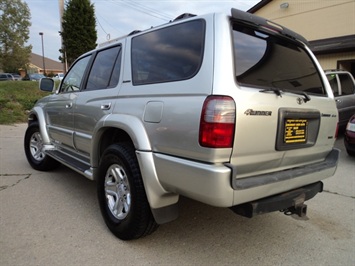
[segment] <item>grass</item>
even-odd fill
[[[0,124],[9,124],[22,123],[27,122],[27,112],[33,107],[37,100],[49,94],[46,92],[40,91],[38,87],[39,83],[32,81],[0,81]]]

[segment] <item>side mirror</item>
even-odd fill
[[[51,92],[54,90],[55,84],[53,79],[49,78],[42,78],[39,83],[39,86],[40,90],[44,91]]]

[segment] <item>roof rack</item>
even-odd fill
[[[176,21],[182,19],[194,17],[197,15],[189,13],[188,13],[184,13],[180,15],[173,20],[174,21]]]
[[[127,35],[128,36],[130,36],[138,33],[142,31],[140,30],[134,30]]]

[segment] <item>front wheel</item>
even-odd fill
[[[32,122],[27,129],[25,135],[24,144],[24,148],[27,159],[30,165],[35,169],[40,171],[44,171],[53,170],[61,164],[52,158],[45,154],[44,149],[44,144],[43,139],[40,133],[39,126],[37,122]]]
[[[158,226],[153,217],[150,208],[146,195],[139,167],[133,146],[126,144],[115,144],[108,147],[105,151],[100,161],[98,183],[98,198],[101,212],[107,226],[114,235],[123,240],[127,240],[136,239],[150,234],[156,230]]]

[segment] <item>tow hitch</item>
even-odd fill
[[[287,215],[291,215],[295,214],[301,217],[306,218],[307,210],[307,205],[304,204],[304,202],[314,197],[318,193],[323,191],[323,182],[318,182],[313,184],[309,185],[293,190],[272,196],[254,201],[234,206],[229,209],[233,210],[236,213],[245,217],[251,218],[256,215],[276,211],[280,211]]]
[[[289,216],[295,214],[299,216],[300,217],[305,217],[307,213],[307,205],[303,204],[302,205],[289,207],[289,208],[280,211],[282,212],[286,215]]]

